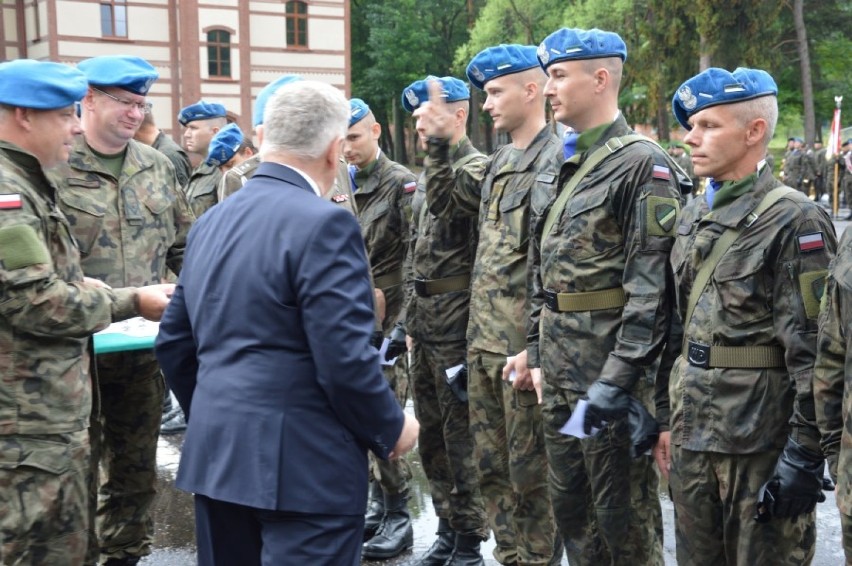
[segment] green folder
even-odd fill
[[[140,323],[134,323],[132,320],[123,324],[121,323],[114,324],[93,336],[95,354],[100,354],[138,350],[148,350],[153,349],[156,338],[156,327],[151,327],[151,332],[146,335],[139,335],[138,326]],[[122,328],[126,328],[130,323],[137,327],[132,334],[122,332]],[[150,325],[152,323],[141,323]]]

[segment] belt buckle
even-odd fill
[[[544,303],[547,308],[552,311],[557,312],[559,311],[558,306],[558,294],[555,292],[545,290],[543,294],[544,296]]]
[[[705,369],[709,369],[710,346],[691,341],[688,341],[688,346],[687,357],[688,361],[691,365]]]
[[[414,288],[417,295],[421,297],[427,297],[428,295],[426,285],[426,280],[418,279],[414,279]]]

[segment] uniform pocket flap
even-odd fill
[[[608,195],[608,186],[593,190],[576,193],[570,198],[570,202],[568,208],[569,215],[573,217],[579,214],[598,207],[602,205],[606,200]]]
[[[103,217],[106,210],[106,206],[98,200],[96,195],[87,195],[82,193],[60,189],[56,192],[64,205],[70,208],[81,211],[87,214],[98,217]]]
[[[16,440],[3,441],[5,445],[0,450],[0,469],[17,469],[23,467],[33,468],[55,474],[60,474],[68,470],[69,464],[69,446],[64,443],[38,439],[27,439],[22,441]]]
[[[508,212],[521,206],[524,202],[525,198],[529,192],[529,187],[512,192],[507,195],[505,193],[501,201],[499,207],[500,212]]]
[[[733,280],[744,279],[760,270],[764,264],[765,259],[762,250],[756,251],[727,253],[721,260],[714,271],[714,279],[719,282],[723,282]]]

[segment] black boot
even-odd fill
[[[481,538],[477,535],[465,535],[457,533],[455,537],[455,547],[451,555],[444,564],[446,566],[484,566],[485,563],[480,551]]]
[[[384,514],[384,495],[379,481],[374,479],[370,483],[370,494],[366,515],[365,513],[364,542],[368,541],[376,535],[382,521]]]
[[[369,559],[387,559],[397,556],[413,547],[413,530],[407,505],[407,494],[399,494],[393,495],[385,494],[384,500],[385,508],[385,514],[380,527],[375,536],[363,545],[362,557]]]
[[[443,566],[450,557],[455,546],[455,533],[450,527],[448,519],[443,518],[439,518],[438,529],[436,533],[438,537],[428,551],[423,555],[419,559],[415,564],[417,566]]]

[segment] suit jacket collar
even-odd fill
[[[315,194],[313,189],[309,183],[297,172],[291,167],[277,163],[271,162],[261,162],[253,178],[258,177],[270,177],[298,187],[312,194]]]

